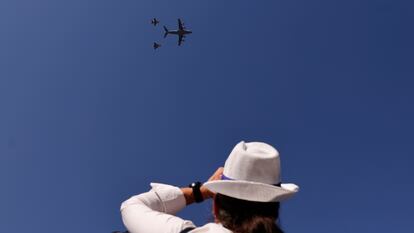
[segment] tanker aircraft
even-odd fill
[[[178,29],[176,30],[168,30],[166,26],[164,26],[165,34],[164,33],[164,38],[167,37],[168,34],[178,35],[178,46],[180,46],[184,40],[184,39],[187,34],[191,34],[192,32],[191,30],[187,30],[184,25],[184,23],[182,23],[181,19],[178,19]]]

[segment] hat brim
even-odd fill
[[[284,184],[282,183],[280,187],[272,185],[261,183],[248,181],[238,180],[217,180],[204,183],[204,186],[214,193],[218,193],[239,199],[251,201],[262,202],[278,202],[283,201],[293,196],[299,189],[298,185],[292,184]]]

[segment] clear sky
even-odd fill
[[[297,183],[301,188],[300,194],[282,205],[282,227],[288,232],[344,233],[349,232],[412,232],[413,195],[414,69],[414,2],[399,0],[265,0],[261,1],[231,0],[180,1],[164,0],[1,0],[0,7],[0,232],[83,232],[104,233],[123,229],[119,211],[120,203],[130,196],[148,190],[151,181],[184,186],[193,181],[207,179],[216,168],[222,165],[233,146],[240,141],[263,141],[273,145],[281,152],[283,181]],[[193,32],[180,48],[174,35],[163,40],[162,24],[174,29],[179,16]],[[211,203],[187,208],[181,215],[200,225],[209,220]],[[149,23],[152,17],[160,18],[161,24],[155,28]],[[154,40],[164,45],[156,51],[151,48]]]

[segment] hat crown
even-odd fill
[[[259,142],[254,142],[246,143],[242,141],[235,146],[225,163],[223,175],[231,179],[263,183],[272,185],[280,183],[280,160],[278,151],[273,147],[265,143]]]

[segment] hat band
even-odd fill
[[[234,179],[233,179],[224,175],[223,173],[221,176],[221,180],[236,180]],[[276,184],[271,184],[271,185],[279,187],[281,187],[281,182]]]

